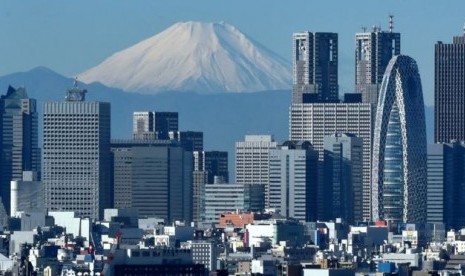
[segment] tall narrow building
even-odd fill
[[[435,101],[434,105],[435,111],[435,126],[434,141],[437,142],[449,143],[453,140],[460,141],[465,141],[465,65],[465,31],[463,36],[453,37],[453,43],[446,43],[438,42],[435,46]]]
[[[318,170],[318,152],[314,150],[311,144],[306,141],[287,141],[276,149],[271,149],[270,154],[270,177],[269,200],[269,208],[275,209],[282,215],[288,218],[293,218],[303,222],[308,221],[317,221],[316,205],[317,185],[318,178],[317,174]]]
[[[277,147],[277,143],[271,135],[246,135],[244,141],[236,142],[236,184],[260,184],[265,186],[265,204],[268,206],[269,176],[269,160],[270,150]]]
[[[359,218],[363,217],[363,193],[362,189],[363,179],[363,140],[353,134],[341,133],[336,133],[332,135],[324,137],[324,182],[325,194],[328,199],[325,207],[326,213],[325,220],[333,220],[336,218],[342,218],[346,223],[353,224],[355,217]]]
[[[45,102],[44,107],[43,174],[43,181],[45,189],[45,204],[49,211],[76,211],[80,216],[98,219],[102,217],[104,209],[111,207],[111,193],[110,178],[111,170],[110,147],[110,104],[96,101],[85,101],[85,93],[88,91],[78,88],[76,84],[73,88],[68,89],[65,101],[57,102]]]
[[[380,27],[376,27],[374,26],[371,32],[356,33],[355,54],[356,65],[355,85],[356,83],[355,91],[362,94],[363,103],[371,103],[376,106],[378,98],[378,94],[383,78],[384,73],[389,62],[393,56],[400,55],[400,41],[401,37],[400,33],[393,32],[393,26],[392,17],[391,15],[390,27],[389,31],[382,31]]]
[[[383,219],[395,223],[426,223],[426,202],[427,190],[426,159],[427,155],[424,104],[420,77],[416,63],[411,57],[400,55],[392,58],[386,70],[381,87],[379,100],[377,106],[373,146],[373,165],[372,169],[373,197],[373,220]]]
[[[337,33],[311,32],[302,32],[293,34],[293,60],[294,64],[293,69],[293,103],[330,102],[338,101],[338,37]]]
[[[440,143],[428,145],[427,174],[427,180],[428,184],[427,191],[427,223],[444,223],[447,229],[462,229],[465,225],[465,188],[463,184],[465,181],[465,143]]]
[[[10,181],[15,180],[22,180],[23,171],[30,171],[39,172],[40,168],[40,152],[38,146],[38,115],[36,109],[36,100],[28,98],[25,88],[20,88],[16,89],[10,86],[6,95],[1,96],[0,103],[1,129],[0,142],[0,170],[1,174],[0,181],[0,196],[6,211],[10,212]]]

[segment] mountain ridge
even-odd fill
[[[206,23],[190,21],[175,24],[163,31],[134,45],[115,53],[96,66],[78,75],[81,80],[87,83],[99,82],[107,86],[119,88],[126,91],[152,94],[163,91],[172,91],[195,92],[204,94],[222,92],[249,92],[288,89],[292,83],[291,64],[283,58],[241,32],[233,26],[225,23]]]

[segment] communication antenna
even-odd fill
[[[463,34],[465,37],[465,24],[464,22],[463,30]]]
[[[74,79],[73,85],[74,87],[78,87],[78,79],[77,75]]]
[[[394,17],[391,13],[389,16],[389,29],[390,33],[392,33],[394,28],[394,23],[393,19]]]

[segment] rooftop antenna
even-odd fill
[[[73,86],[77,88],[78,86],[78,79],[77,75],[74,79]]]
[[[366,26],[362,26],[361,28],[364,34],[365,32],[366,34],[367,27]]]
[[[393,31],[394,25],[393,17],[394,19],[394,17],[391,13],[389,16],[389,30],[391,34]]]
[[[463,34],[465,38],[465,22],[463,28]]]

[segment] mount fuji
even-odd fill
[[[169,91],[196,92],[202,94],[208,94],[218,92],[248,92],[289,89],[292,82],[291,64],[287,61],[261,44],[251,39],[233,26],[225,23],[178,22],[160,33],[154,36],[110,56],[100,64],[82,73],[78,76],[80,80],[86,83],[99,82],[107,86],[121,89],[127,91],[148,94],[154,94],[158,92]]]

